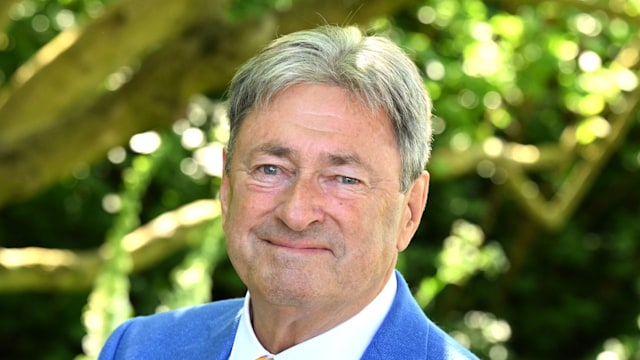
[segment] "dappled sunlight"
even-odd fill
[[[453,334],[460,342],[473,342],[477,347],[484,348],[489,360],[505,360],[509,358],[509,351],[505,345],[511,338],[512,332],[511,326],[505,321],[488,312],[475,310],[467,312],[464,316],[463,320],[456,331]]]
[[[567,39],[561,38],[553,38],[550,42],[550,49],[557,58],[562,61],[569,61],[573,60],[578,57],[579,51],[579,45],[575,42]]]
[[[490,19],[491,29],[498,35],[509,40],[511,42],[515,44],[520,44],[525,32],[525,25],[523,21],[520,17],[511,15],[512,14],[500,13],[502,14],[497,14]]]
[[[500,94],[498,92],[494,91],[489,91],[484,95],[483,100],[483,104],[487,109],[491,110],[495,110],[499,108],[502,104],[502,98]]]
[[[580,69],[585,72],[592,72],[600,69],[602,65],[602,61],[599,55],[593,51],[585,51],[578,56],[578,65]]]
[[[432,60],[427,63],[426,66],[425,70],[426,74],[431,80],[438,81],[442,80],[446,74],[444,65],[440,62],[436,60]]]
[[[592,37],[598,36],[602,30],[602,25],[600,21],[596,18],[590,14],[586,13],[581,13],[574,17],[571,23],[579,32],[585,35]]]
[[[120,164],[124,162],[127,157],[127,153],[124,147],[119,146],[113,148],[108,151],[107,156],[108,160],[114,164]]]
[[[605,106],[605,101],[602,95],[596,94],[591,94],[583,95],[577,92],[570,92],[565,98],[566,107],[573,112],[584,116],[588,116],[600,114],[604,110]]]
[[[122,209],[122,201],[121,197],[117,194],[111,193],[110,194],[106,194],[102,199],[102,206],[103,208],[107,213],[114,214],[118,212]]]
[[[180,171],[184,174],[194,179],[203,179],[205,174],[193,157],[188,157],[181,160],[180,165]]]
[[[581,89],[592,94],[598,94],[607,100],[611,100],[620,96],[622,91],[632,91],[637,87],[638,81],[637,76],[626,68],[618,67],[610,69],[600,69],[591,73],[578,76],[576,84]]]
[[[481,227],[464,220],[458,220],[452,225],[451,234],[444,239],[443,246],[437,258],[437,272],[435,276],[423,279],[418,290],[415,295],[419,304],[424,308],[448,285],[456,285],[461,286],[473,275],[478,272],[482,272],[489,276],[494,276],[508,269],[509,263],[500,245],[495,242],[485,243],[485,237]]]
[[[437,15],[438,15],[434,8],[430,6],[421,6],[417,12],[417,18],[421,23],[425,24],[429,24],[433,23],[436,19]]]
[[[208,175],[221,178],[223,174],[223,156],[224,144],[213,142],[199,149],[193,154],[196,161],[204,171]]]
[[[190,127],[183,132],[181,137],[181,141],[182,145],[185,149],[190,150],[196,149],[202,147],[206,141],[206,137],[205,133],[200,128]]]
[[[613,337],[606,340],[602,343],[601,351],[597,353],[595,360],[624,360],[637,359],[640,354],[640,343],[636,337],[626,335],[628,336]],[[637,324],[636,333],[640,328],[640,315],[638,315],[636,319],[636,326]]]
[[[494,33],[491,25],[485,22],[479,22],[475,23],[472,23],[470,32],[472,37],[479,41],[484,42],[492,41]],[[513,33],[517,33],[517,31]]]
[[[612,338],[605,341],[603,345],[604,350],[597,355],[596,360],[619,360],[630,359],[633,353],[629,351],[628,347],[620,339]]]
[[[443,119],[437,116],[433,116],[432,119],[432,131],[434,135],[439,135],[443,133],[446,129],[446,124]]]
[[[487,41],[483,42],[480,42],[468,47],[465,53],[465,59],[463,65],[463,70],[467,75],[477,77],[490,77],[505,70],[504,65],[503,54],[495,43]]]
[[[514,120],[511,115],[506,109],[502,108],[492,109],[487,106],[487,112],[488,120],[497,128],[502,129],[506,129],[513,124]]]
[[[507,263],[501,248],[497,243],[491,243],[484,246],[485,239],[481,228],[466,221],[458,220],[453,225],[451,235],[444,240],[443,249],[439,258],[438,277],[447,283],[460,285],[472,274],[477,271],[485,271],[491,274],[498,273],[506,269]]]
[[[529,145],[513,144],[509,149],[509,151],[507,155],[519,163],[532,164],[538,161],[540,157],[540,152],[538,148],[533,145]]]
[[[491,157],[496,157],[500,156],[503,152],[504,148],[504,142],[500,139],[496,137],[491,137],[487,139],[482,143],[483,150],[486,154]]]
[[[186,116],[175,121],[172,126],[173,132],[180,136],[180,141],[183,148],[191,152],[192,156],[183,158],[180,164],[180,172],[194,179],[200,180],[210,176],[218,178],[222,176],[222,154],[229,135],[228,122],[225,103],[210,100],[203,96],[194,96],[189,105]]]
[[[458,103],[464,107],[470,109],[472,109],[476,107],[479,103],[477,95],[474,92],[467,89],[464,89],[459,93],[458,98]]]
[[[157,132],[153,131],[147,131],[149,132],[140,133],[132,136],[129,142],[129,145],[134,152],[141,154],[150,154],[154,152],[159,148],[162,143],[161,137]]]
[[[55,24],[59,28],[63,30],[70,28],[76,25],[76,19],[75,14],[71,11],[67,9],[61,9],[55,16]]]
[[[61,267],[69,266],[75,264],[78,260],[77,254],[69,250],[51,249],[28,247],[26,248],[13,249],[11,248],[0,248],[0,266],[8,268],[17,268],[33,266],[37,266],[52,270]]]
[[[615,78],[615,82],[618,87],[622,90],[628,92],[635,90],[638,86],[638,79],[637,75],[628,69],[629,68],[622,68],[614,69],[613,77]]]
[[[576,130],[576,137],[579,143],[584,145],[589,144],[593,142],[597,139],[606,138],[609,134],[611,130],[611,126],[607,120],[599,116],[593,116],[582,120],[579,124]]]
[[[453,150],[460,152],[462,152],[466,150],[471,146],[472,142],[470,137],[468,133],[463,132],[459,132],[455,134],[455,135],[451,137],[450,146]]]
[[[185,286],[191,286],[196,284],[200,281],[202,281],[203,275],[208,275],[202,271],[202,265],[199,267],[192,267],[188,268],[176,273],[176,280],[180,285]]]
[[[465,220],[458,220],[452,225],[451,234],[444,241],[442,249],[438,255],[436,275],[422,280],[415,296],[419,304],[424,308],[448,285],[463,286],[476,272],[488,277],[495,277],[509,268],[509,262],[500,245],[496,242],[486,241],[484,233],[480,227]],[[504,360],[508,358],[509,352],[505,344],[510,340],[512,331],[511,327],[507,321],[499,319],[491,313],[473,310],[466,313],[462,320],[458,322],[451,333],[463,346],[484,350],[491,360]]]

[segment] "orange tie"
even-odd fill
[[[257,360],[270,360],[274,359],[272,357],[268,355],[263,355],[265,356],[262,356],[256,359]]]

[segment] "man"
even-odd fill
[[[407,247],[419,224],[427,199],[429,175],[423,170],[429,156],[431,132],[429,122],[431,105],[414,64],[390,41],[381,37],[367,37],[354,27],[323,26],[318,29],[298,32],[277,39],[238,71],[230,86],[230,137],[225,156],[225,173],[219,190],[229,258],[249,291],[244,299],[228,300],[130,320],[113,332],[99,358],[104,359],[310,359],[463,359],[476,358],[428,320],[411,295],[402,276],[395,269],[398,253]]]

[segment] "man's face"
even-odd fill
[[[389,119],[382,111],[369,112],[353,97],[339,87],[303,84],[283,90],[268,106],[249,113],[238,134],[229,173],[223,177],[220,196],[223,210],[223,226],[227,236],[228,254],[238,274],[248,287],[254,300],[287,306],[318,306],[326,308],[350,306],[361,308],[374,298],[394,271],[398,251],[406,248],[418,224],[426,200],[427,174],[422,177],[405,193],[400,192],[400,157]]]

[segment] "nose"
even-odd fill
[[[281,201],[275,213],[285,225],[286,224],[291,230],[298,231],[303,231],[316,222],[322,222],[324,216],[324,212],[321,206],[323,194],[322,190],[318,181],[312,178],[299,178],[294,180],[283,193]]]

